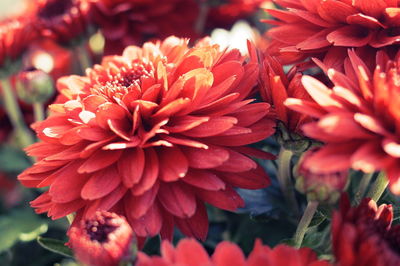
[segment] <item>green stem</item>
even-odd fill
[[[368,197],[374,200],[374,201],[378,201],[384,192],[389,182],[388,181],[385,174],[381,171],[378,175],[376,179],[372,184],[370,189],[368,192],[366,197]]]
[[[45,116],[44,107],[42,103],[33,103],[33,107],[34,113],[35,121],[41,121],[45,119]]]
[[[14,93],[9,79],[7,78],[2,78],[0,81],[2,88],[4,102],[4,106],[11,123],[16,133],[18,138],[21,142],[22,147],[28,146],[34,142],[31,134],[28,128],[25,124],[23,116]]]
[[[294,245],[296,248],[300,248],[304,238],[306,232],[318,207],[318,202],[316,201],[309,201],[302,217],[299,223],[297,228],[293,239],[294,241]]]
[[[369,184],[374,174],[375,173],[365,173],[362,178],[358,187],[357,191],[355,195],[355,203],[360,203],[364,195],[367,190]]]
[[[292,151],[282,148],[281,149],[278,158],[278,174],[277,176],[281,190],[287,202],[294,212],[295,216],[299,215],[299,210],[296,198],[293,184],[292,179],[292,174],[291,160],[293,155]]]
[[[68,214],[66,217],[70,225],[71,225],[74,220],[75,216],[75,213],[70,213],[72,214]]]
[[[92,65],[91,59],[88,52],[86,45],[86,43],[81,44],[83,45],[77,45],[75,49],[76,54],[78,58],[82,72],[83,73],[85,73],[86,69],[91,67]]]

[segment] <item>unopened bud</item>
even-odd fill
[[[43,103],[49,100],[53,96],[54,92],[53,80],[50,75],[43,71],[33,68],[31,68],[21,72],[17,75],[17,81],[16,86],[19,99],[26,103],[30,104],[37,103]]]
[[[133,232],[125,218],[114,213],[102,211],[97,211],[93,218],[84,220],[82,220],[79,226],[75,226],[70,229],[68,233],[70,239],[68,244],[72,248],[77,259],[85,265],[94,266],[117,266],[122,261],[128,257],[133,238]]]
[[[300,160],[299,165],[297,169],[298,174],[296,180],[296,189],[307,196],[308,200],[317,201],[321,203],[332,204],[336,202],[340,196],[342,191],[346,188],[348,179],[348,171],[333,172],[319,171],[312,167],[313,154],[320,149],[316,148],[305,152]]]

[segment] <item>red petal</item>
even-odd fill
[[[216,207],[221,209],[230,211],[234,211],[238,208],[244,206],[244,202],[243,200],[237,192],[230,187],[228,185],[225,190],[217,191],[209,191],[200,189],[196,189],[196,194],[204,201]]]
[[[118,171],[121,176],[123,184],[130,189],[132,187],[140,181],[144,171],[145,163],[145,154],[142,148],[135,148],[133,149],[125,150],[123,154],[120,158],[118,162]]]
[[[215,146],[209,146],[209,149],[198,149],[186,147],[183,147],[182,150],[186,156],[189,162],[189,167],[204,169],[209,168],[213,168],[219,166],[229,159],[229,152],[225,149]]]
[[[160,185],[160,189],[158,194],[158,198],[166,210],[172,214],[179,217],[183,218],[187,218],[193,216],[195,212],[196,208],[196,202],[195,197],[193,193],[189,187],[183,184],[177,183],[163,183]]]
[[[182,239],[184,240],[180,241],[176,248],[176,250],[175,263],[179,265],[194,265],[192,266],[199,265],[197,266],[204,265],[211,265],[209,257],[207,253],[200,243],[199,243],[193,239]]]
[[[252,160],[246,156],[234,151],[229,149],[229,159],[215,169],[216,170],[226,172],[243,172],[248,171],[257,167],[257,164]]]
[[[226,241],[226,242],[219,243],[219,244],[216,248],[212,257],[213,262],[215,265],[224,266],[234,265],[241,266],[245,266],[246,264],[245,257],[242,251],[236,244],[232,243]],[[268,261],[268,258],[265,260]]]
[[[120,157],[123,151],[119,150],[109,150],[105,151],[101,150],[98,150],[87,159],[84,162],[79,168],[78,171],[80,173],[91,173],[107,167],[115,163]]]
[[[145,149],[145,165],[143,174],[141,179],[139,183],[132,188],[131,189],[131,193],[134,195],[140,195],[151,188],[153,186],[156,181],[159,174],[159,164],[157,155],[154,150],[155,149],[148,148],[150,149]]]
[[[175,218],[176,223],[181,232],[187,236],[196,238],[203,241],[206,239],[209,225],[207,212],[205,206],[201,201],[197,201],[196,206],[196,212],[192,217],[183,219]]]
[[[198,138],[218,135],[228,130],[234,126],[238,121],[235,117],[230,117],[227,116],[223,117],[219,117],[211,118],[209,121],[205,122],[198,126],[190,130],[181,133],[184,135],[192,137],[198,137]]]
[[[121,182],[118,172],[115,167],[109,167],[101,171],[92,174],[90,178],[83,187],[81,192],[81,196],[83,199],[92,200],[97,199],[103,197],[107,195],[115,189]]]
[[[125,211],[131,217],[135,219],[138,219],[146,214],[146,213],[154,203],[154,201],[157,195],[159,187],[160,186],[156,185],[149,190],[139,196],[134,196],[130,195],[126,197],[124,202],[125,204]]]
[[[179,147],[172,147],[168,148],[160,149],[158,153],[160,163],[160,167],[162,170],[160,173],[160,177],[163,181],[168,182],[175,181],[185,176],[188,170],[188,161],[185,155],[184,155]]]
[[[206,170],[202,170],[190,169],[190,170],[182,180],[187,183],[193,186],[207,190],[217,191],[220,190],[225,189],[225,183],[215,174],[211,172]]]

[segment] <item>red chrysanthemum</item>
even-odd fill
[[[119,216],[114,213],[97,211],[92,218],[81,221],[79,225],[71,227],[68,232],[69,240],[68,245],[72,248],[77,259],[86,265],[91,266],[118,266],[122,260],[130,255],[129,253],[134,236],[131,228],[124,217]]]
[[[52,38],[57,41],[62,43],[67,44],[86,34],[88,29],[88,20],[87,16],[89,11],[89,5],[88,0],[38,0],[38,8],[36,12],[36,19],[35,24],[43,36]]]
[[[333,213],[332,228],[332,244],[335,257],[339,266],[364,266],[362,265],[377,266],[400,265],[400,225],[392,226],[393,214],[392,206],[384,204],[378,207],[375,201],[366,198],[361,202],[359,206],[351,207],[347,197],[342,197],[340,211]]]
[[[284,101],[289,97],[299,98],[306,100],[311,100],[311,98],[306,91],[301,83],[302,74],[298,71],[296,66],[292,67],[286,75],[283,68],[279,60],[266,54],[261,58],[260,69],[260,94],[264,101],[272,104],[277,115],[277,119],[283,123],[289,132],[297,133],[301,133],[300,127],[306,122],[310,122],[311,118],[307,115],[296,112],[289,109],[284,105]]]
[[[372,73],[354,52],[349,50],[349,58],[345,63],[346,74],[330,69],[326,71],[334,85],[332,89],[327,88],[324,84],[309,76],[303,77],[302,81],[304,86],[315,102],[310,102],[299,99],[288,99],[286,103],[293,109],[302,113],[315,117],[318,121],[309,123],[303,126],[304,133],[310,137],[324,142],[325,146],[311,156],[308,166],[318,172],[328,172],[345,170],[351,167],[368,173],[382,170],[386,172],[392,192],[396,194],[400,194],[400,113],[399,109],[400,101],[400,53],[391,61],[385,52],[378,52],[376,69]]]
[[[271,158],[269,154],[244,146],[262,140],[274,133],[274,122],[268,117],[269,103],[253,103],[254,99],[247,99],[257,82],[258,72],[257,62],[246,62],[237,50],[221,51],[217,45],[211,45],[202,40],[197,47],[188,49],[187,40],[170,37],[163,42],[147,43],[142,48],[134,46],[128,47],[121,56],[106,57],[102,63],[87,71],[87,77],[73,76],[63,78],[58,81],[58,89],[61,94],[57,103],[49,107],[54,113],[44,121],[33,125],[42,142],[33,145],[27,149],[28,154],[38,158],[38,162],[19,176],[20,182],[29,187],[51,187],[48,191],[32,202],[38,213],[46,212],[55,219],[74,212],[89,218],[97,209],[112,210],[126,216],[136,234],[140,236],[156,235],[161,231],[163,237],[172,237],[173,226],[177,225],[184,234],[203,239],[207,232],[208,222],[204,202],[226,210],[234,210],[245,203],[232,187],[255,189],[267,186],[269,181],[262,168],[248,157],[255,156]]]
[[[318,260],[317,256],[311,249],[307,248],[296,249],[285,245],[279,245],[272,249],[267,246],[264,246],[260,240],[256,240],[253,250],[246,259],[241,249],[235,244],[225,241],[218,244],[211,259],[204,248],[196,241],[192,239],[184,239],[180,241],[175,249],[168,241],[163,241],[161,248],[162,257],[156,256],[150,257],[140,251],[138,258],[137,266],[194,266],[198,265],[213,266],[235,265],[236,266],[275,266],[279,265],[302,266],[329,266],[330,264],[326,261]]]
[[[16,17],[14,18],[7,19],[0,22],[0,68],[4,68],[4,64],[11,62],[17,59],[21,55],[31,42],[37,38],[37,33],[29,22],[29,18]],[[5,70],[9,72],[9,69]]]
[[[91,10],[91,20],[99,26],[106,40],[105,47],[105,54],[120,54],[127,45],[141,45],[146,41],[153,38],[162,39],[172,35],[183,37],[194,38],[198,36],[195,31],[195,23],[198,16],[199,8],[195,0],[165,0],[161,1],[155,0],[120,0],[116,1],[106,0],[91,0],[92,7]]]
[[[275,0],[273,1],[285,9],[281,10],[277,9],[267,10],[272,16],[278,19],[277,21],[269,20],[266,22],[278,26],[269,30],[268,34],[273,40],[271,50],[277,53],[283,52],[283,57],[287,63],[302,59],[310,55],[323,54],[334,46],[351,48],[356,47],[370,46],[376,48],[380,48],[400,43],[400,2],[396,0],[306,0],[299,1],[286,0]]]

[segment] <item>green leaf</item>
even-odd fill
[[[0,215],[0,252],[4,252],[13,246],[16,242],[21,241],[25,242],[33,240],[37,238],[37,236],[46,232],[48,227],[46,222],[40,219],[29,207],[25,209],[17,209],[6,215]]]
[[[42,247],[55,253],[57,253],[63,255],[67,257],[73,257],[73,253],[71,249],[69,247],[65,246],[65,242],[64,242],[60,240],[49,238],[38,237],[37,240],[37,241]]]
[[[0,145],[0,170],[4,172],[11,173],[17,173],[22,172],[22,171],[30,166],[30,163],[28,159],[23,151],[10,145]]]

